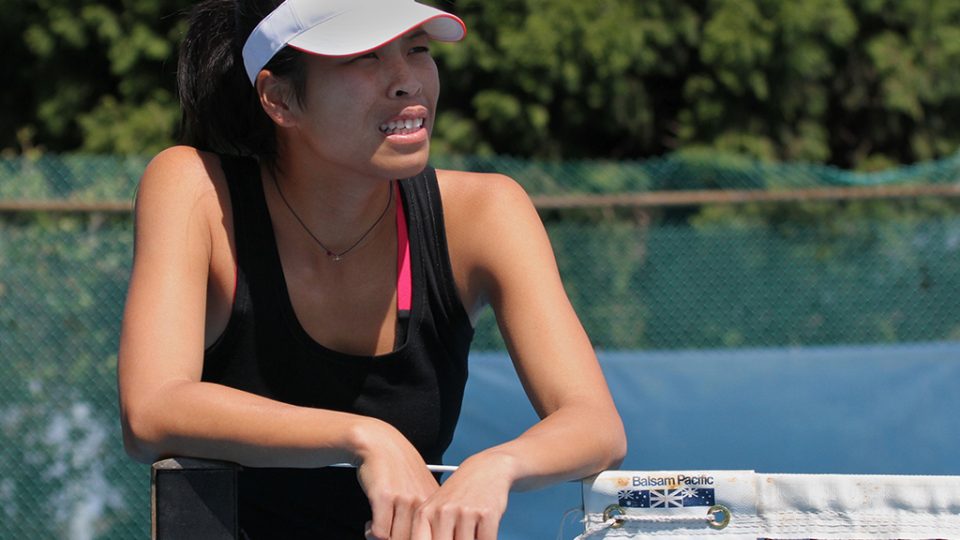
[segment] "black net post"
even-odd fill
[[[152,540],[231,540],[239,538],[237,512],[237,473],[241,467],[233,463],[218,461],[184,458],[171,458],[154,463],[152,467],[151,486],[152,518]]]

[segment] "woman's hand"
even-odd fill
[[[370,501],[373,518],[366,526],[365,535],[366,540],[408,540],[411,536],[415,513],[420,505],[430,497],[440,487],[418,452],[408,440],[392,426],[379,421],[372,421],[360,434],[362,451],[358,452],[360,463],[357,474],[361,486]]]
[[[411,540],[496,540],[500,520],[506,508],[512,475],[510,458],[493,453],[482,453],[465,460],[452,476],[417,509],[413,525]]]

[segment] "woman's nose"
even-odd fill
[[[388,96],[392,98],[396,98],[419,95],[423,89],[423,85],[409,65],[406,58],[395,58],[390,60],[390,82],[388,88]]]

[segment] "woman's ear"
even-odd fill
[[[297,105],[293,90],[287,80],[273,75],[269,70],[261,70],[256,79],[255,86],[262,106],[268,117],[272,119],[279,127],[291,127],[296,125],[297,115]]]

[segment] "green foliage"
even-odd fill
[[[175,96],[176,45],[184,29],[184,21],[180,14],[193,3],[186,0],[121,0],[86,2],[70,0],[38,0],[34,2],[1,0],[0,7],[5,13],[0,26],[0,41],[6,53],[6,63],[13,76],[1,100],[6,114],[0,122],[0,149],[27,151],[35,147],[52,151],[75,150],[132,154],[154,152],[171,143],[179,114]]]
[[[693,147],[737,153],[767,160],[811,161],[867,171],[945,156],[960,149],[960,3],[950,0],[903,2],[878,0],[446,0],[433,2],[465,18],[470,31],[465,43],[435,45],[444,88],[434,141],[437,154],[508,155],[546,159],[596,158],[637,159]],[[12,83],[0,97],[0,149],[29,152],[34,149],[134,154],[151,153],[173,141],[178,115],[174,86],[177,44],[184,31],[184,11],[194,3],[187,0],[101,0],[79,3],[72,0],[1,1],[0,37]]]
[[[695,147],[771,160],[810,161],[866,170],[950,155],[960,147],[958,63],[960,44],[960,4],[948,0],[919,3],[821,0],[642,0],[519,0],[507,1],[461,0],[452,5],[472,30],[465,44],[438,47],[446,93],[437,136],[441,152],[573,158],[584,157],[635,158]],[[449,138],[442,128],[456,125]]]

